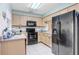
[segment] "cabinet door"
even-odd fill
[[[52,44],[51,43],[51,38],[49,38],[49,36],[47,34],[43,33],[41,41],[42,42],[49,46],[50,48]]]
[[[20,16],[14,15],[12,15],[12,25],[20,25]]]
[[[38,32],[38,42],[41,42],[43,38],[43,33]]]
[[[17,40],[4,42],[2,44],[2,55],[24,55],[25,53],[25,40],[23,39],[19,40]]]
[[[21,16],[21,24],[22,26],[26,26],[27,16]]]
[[[42,19],[38,19],[37,22],[37,26],[45,26],[43,24],[43,20]]]
[[[47,21],[47,17],[42,19],[44,20],[41,22],[43,22],[43,26],[47,25],[45,24]]]
[[[49,39],[47,35],[48,34],[44,34],[43,41],[45,44],[49,45]]]

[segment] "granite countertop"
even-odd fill
[[[13,37],[6,39],[1,39],[0,41],[6,41],[17,40],[23,39],[27,39],[27,36],[23,34],[19,35],[14,35]]]

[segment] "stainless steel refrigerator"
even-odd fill
[[[79,34],[78,36],[79,32],[79,29],[78,31],[79,27],[79,20],[78,16],[79,16],[77,12],[74,10],[72,11],[58,16],[52,17],[52,29],[53,27],[52,32],[52,53],[56,54],[57,55],[74,55],[79,54],[78,47],[79,49],[78,45],[79,47],[78,43],[79,39],[78,41]]]

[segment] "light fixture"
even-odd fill
[[[36,9],[39,8],[40,4],[41,3],[33,3],[31,7],[32,9]]]

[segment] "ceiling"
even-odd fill
[[[46,16],[59,10],[74,4],[70,3],[40,3],[39,7],[36,9],[31,8],[31,7],[33,3],[12,3],[11,5],[13,12],[13,13],[22,14],[27,14],[31,15],[40,16],[38,17]]]

